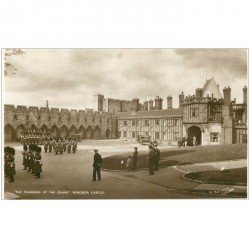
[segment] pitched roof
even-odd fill
[[[211,97],[213,93],[213,97],[219,99],[223,98],[222,97],[222,96],[219,89],[219,84],[217,84],[213,76],[211,79],[207,80],[204,86],[203,87],[203,97],[207,97],[208,94]]]
[[[120,112],[117,114],[118,118],[118,119],[127,118],[139,118],[144,117],[142,118],[160,117],[178,117],[183,116],[183,112],[182,108],[177,108],[179,109],[173,109],[155,110],[144,111],[130,112]]]

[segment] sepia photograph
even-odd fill
[[[247,199],[247,155],[248,119],[247,115],[248,103],[248,49],[83,49],[49,49],[7,48],[2,50],[3,118],[2,125],[4,138],[2,164],[2,181],[4,188],[1,198],[6,200],[61,199]]]

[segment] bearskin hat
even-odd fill
[[[25,143],[23,146],[24,151],[25,150],[26,151],[28,147],[27,146]]]
[[[36,152],[40,154],[42,150],[42,148],[38,146],[37,145]]]
[[[9,154],[15,155],[15,149],[11,147],[9,149]]]

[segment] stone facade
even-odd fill
[[[53,108],[49,108],[43,107],[39,108],[34,106],[30,107],[23,106],[5,105],[4,108],[4,123],[5,141],[15,141],[20,139],[21,131],[28,129],[35,131],[42,131],[56,137],[65,137],[71,134],[79,133],[82,139],[91,139],[117,138],[117,126],[116,120],[111,113],[94,111],[92,109],[80,110],[73,110]]]

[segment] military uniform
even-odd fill
[[[27,149],[27,145],[25,145],[24,144],[22,153],[23,155],[23,161],[22,165],[24,166],[23,170],[27,170],[27,157],[28,153]]]
[[[99,155],[98,151],[95,151],[93,166],[93,177],[92,181],[96,181],[96,173],[98,177],[99,182],[100,180],[101,182],[101,172],[102,158],[100,154]]]
[[[70,153],[71,151],[71,143],[72,142],[68,141],[67,148],[67,152]]]
[[[37,146],[35,152],[36,150],[36,153],[34,159],[34,173],[36,177],[36,178],[40,178],[41,176],[42,169],[41,154],[41,149],[42,151],[41,147]]]
[[[4,158],[5,162],[5,173],[6,177],[9,177],[9,182],[14,182],[14,175],[16,174],[15,165],[15,156],[14,158],[15,153],[15,149],[10,147],[6,147],[4,150],[5,156]]]
[[[73,142],[72,152],[75,153],[77,148],[77,141],[76,140],[74,141]]]

